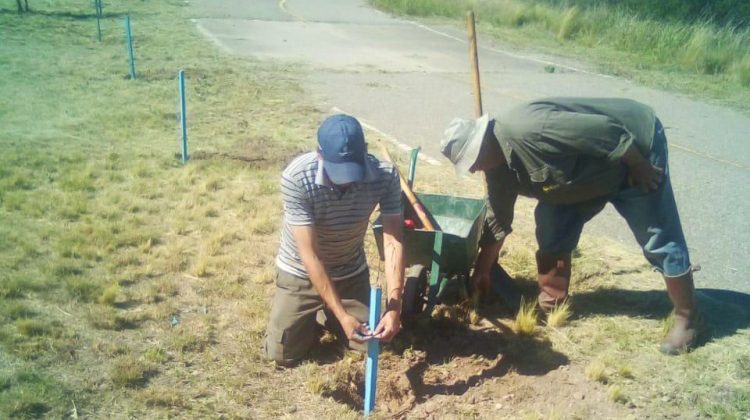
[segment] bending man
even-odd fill
[[[518,194],[539,199],[535,212],[539,293],[538,302],[541,309],[548,312],[567,298],[571,271],[571,252],[577,245],[583,226],[609,202],[626,220],[647,259],[664,276],[668,294],[675,308],[675,320],[661,347],[662,353],[679,354],[694,345],[696,337],[696,310],[692,269],[669,177],[667,158],[667,142],[662,125],[651,107],[632,100],[617,98],[548,98],[525,103],[494,119],[484,116],[474,121],[455,119],[446,130],[442,145],[442,153],[451,160],[459,173],[485,171],[490,211],[480,253],[473,278],[478,287],[486,290],[489,284],[489,271],[496,262],[504,239],[511,231],[515,201]]]

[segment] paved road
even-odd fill
[[[439,154],[439,140],[444,126],[455,116],[471,117],[473,112],[465,34],[457,28],[424,25],[390,16],[368,7],[364,0],[225,0],[219,3],[207,0],[192,0],[198,28],[223,48],[238,54],[300,63],[310,69],[306,86],[318,102],[355,115],[372,126],[411,146],[421,145],[426,154],[446,164]],[[699,286],[750,292],[750,247],[747,240],[750,234],[750,118],[734,110],[643,87],[624,80],[587,71],[586,66],[564,58],[535,55],[483,40],[480,33],[480,64],[485,110],[495,114],[523,100],[547,96],[625,96],[653,105],[665,125],[670,143],[672,179],[693,261],[704,267],[697,280]],[[609,207],[585,229],[590,233],[609,235],[626,244],[637,246],[623,220]],[[551,62],[556,66],[553,74],[544,70]]]

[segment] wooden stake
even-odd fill
[[[469,11],[467,14],[466,21],[469,45],[469,56],[472,67],[472,82],[475,100],[475,114],[477,118],[483,115],[483,111],[481,93],[481,89],[478,58],[476,33],[475,26],[474,11]]]
[[[466,21],[469,46],[469,57],[472,68],[472,82],[475,100],[475,116],[478,118],[483,115],[483,110],[481,92],[481,88],[478,57],[477,46],[477,42],[474,11],[468,11]],[[487,175],[485,171],[484,177],[486,182],[483,185],[486,196],[487,193]]]
[[[431,221],[428,213],[414,193],[399,169],[384,143],[380,142],[380,145],[385,159],[393,164],[399,175],[402,192],[406,195],[407,199],[417,216],[423,224],[423,230],[431,231],[435,231],[435,227]]]

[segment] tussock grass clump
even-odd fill
[[[164,349],[160,347],[150,347],[144,354],[144,358],[149,362],[155,364],[161,364],[169,360],[169,357]]]
[[[628,399],[621,387],[617,385],[608,386],[607,395],[610,400],[614,402],[623,404],[628,402]]]
[[[202,352],[206,348],[209,343],[208,338],[202,336],[188,331],[182,331],[182,330],[175,333],[169,338],[168,343],[172,349],[180,353]]]
[[[30,337],[35,337],[49,335],[53,333],[54,329],[49,323],[42,321],[34,319],[19,319],[16,323],[17,331],[21,334]]]
[[[522,297],[520,308],[516,316],[513,328],[516,333],[521,336],[534,336],[537,330],[537,318],[536,299],[530,299],[527,303]]]
[[[107,330],[119,331],[127,329],[132,329],[138,326],[138,321],[119,313],[116,309],[109,307],[100,307],[94,306],[88,314],[88,320],[91,326],[98,329]]]
[[[102,293],[102,284],[97,280],[81,276],[76,276],[72,277],[64,278],[64,285],[70,297],[81,302],[95,302]]]
[[[618,368],[617,372],[620,377],[627,379],[634,379],[634,375],[633,371],[631,367],[626,365],[623,365]]]
[[[120,285],[114,284],[103,290],[101,295],[97,299],[98,303],[105,305],[113,305],[117,299],[120,293]]]
[[[609,380],[607,373],[607,369],[605,364],[599,361],[594,361],[586,367],[585,372],[587,378],[593,381],[600,382],[598,383],[606,384]]]
[[[4,305],[0,305],[0,314],[3,314],[9,318],[13,320],[23,319],[30,318],[36,314],[32,309],[28,307],[25,303],[16,301],[9,301]]]
[[[25,276],[13,278],[0,277],[0,299],[15,299],[23,297],[28,293],[30,293],[44,289],[48,283],[39,277]]]
[[[110,369],[110,379],[115,386],[120,387],[136,387],[144,385],[147,379],[147,374],[149,370],[146,364],[132,356],[129,355],[118,358],[112,365]]]
[[[189,406],[186,396],[173,388],[160,387],[155,390],[147,389],[147,394],[145,397],[145,403],[148,408],[163,408],[182,409]]]
[[[580,30],[582,25],[580,20],[581,12],[577,7],[572,7],[565,10],[562,16],[559,29],[557,33],[557,38],[563,40],[570,39]]]
[[[561,327],[567,324],[572,314],[570,305],[569,300],[566,299],[563,303],[556,306],[547,316],[546,324],[551,327],[556,328]]]

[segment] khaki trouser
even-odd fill
[[[320,327],[324,319],[339,337],[343,337],[343,330],[338,322],[330,313],[324,314],[324,303],[309,279],[298,277],[277,269],[276,289],[271,306],[270,317],[265,339],[265,350],[267,357],[282,365],[289,365],[303,358],[319,339]],[[365,271],[351,278],[332,282],[346,311],[361,322],[367,322],[370,284],[369,286],[369,270]],[[349,341],[349,346],[357,350],[364,350],[364,345]]]

